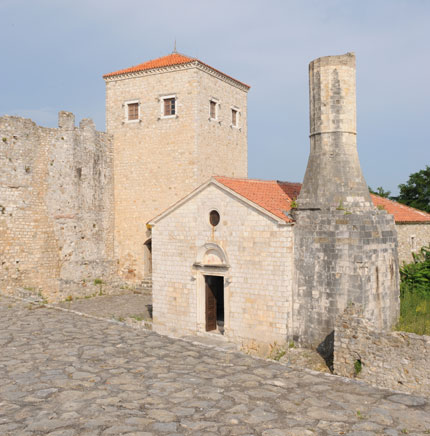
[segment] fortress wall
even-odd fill
[[[426,395],[430,395],[430,367],[428,363],[430,359],[430,336],[422,336],[411,333],[401,332],[386,332],[376,331],[369,321],[363,317],[362,308],[358,305],[350,305],[338,319],[336,323],[334,353],[334,372],[339,375],[361,379],[371,384],[381,387]]]
[[[74,127],[74,114],[60,112],[58,129],[40,127],[30,120],[7,116],[0,118],[0,160],[2,168],[0,179],[0,241],[1,257],[0,284],[2,292],[13,293],[19,288],[23,291],[41,293],[50,300],[62,299],[69,295],[79,295],[94,292],[94,279],[107,279],[113,272],[113,194],[112,169],[112,144],[108,135],[96,131],[92,120],[83,120],[79,128]]]

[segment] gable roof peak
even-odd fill
[[[172,67],[180,65],[193,64],[197,66],[201,69],[205,70],[238,86],[246,91],[250,89],[250,86],[216,69],[194,57],[190,56],[174,51],[167,55],[151,60],[142,63],[134,66],[116,71],[103,75],[103,79],[109,79],[118,76],[152,70],[156,70],[160,68]]]

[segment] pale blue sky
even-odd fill
[[[358,148],[365,179],[373,187],[382,186],[396,193],[398,184],[406,181],[410,174],[430,164],[429,130],[430,2],[425,0],[300,0],[294,1],[214,0],[149,0],[0,0],[0,36],[2,44],[0,67],[0,114],[27,116],[43,126],[56,126],[58,110],[74,111],[77,121],[86,117],[93,118],[99,130],[104,130],[104,74],[171,53],[176,37],[178,51],[197,58],[252,86],[248,101],[249,177],[302,182],[309,152],[308,91],[308,62],[317,57],[355,51],[357,58]]]

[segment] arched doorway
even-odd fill
[[[225,252],[220,246],[214,243],[206,243],[198,250],[197,259],[193,266],[197,271],[197,322],[199,331],[223,334],[228,331],[229,325],[229,266]]]

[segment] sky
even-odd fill
[[[410,174],[430,166],[430,144],[428,132],[430,123],[430,52],[430,1],[424,0],[211,0],[0,0],[0,38],[2,45],[0,60],[0,116],[6,114],[30,118],[41,126],[56,127],[58,110],[68,110],[75,114],[77,123],[83,118],[93,118],[99,131],[105,129],[105,85],[101,75],[169,54],[176,38],[178,52],[194,57],[252,86],[248,96],[248,143],[249,177],[299,182],[303,180],[309,153],[308,62],[321,56],[355,52],[357,59],[357,140],[361,166],[367,183],[373,188],[380,186],[397,194],[398,184],[407,182]]]

